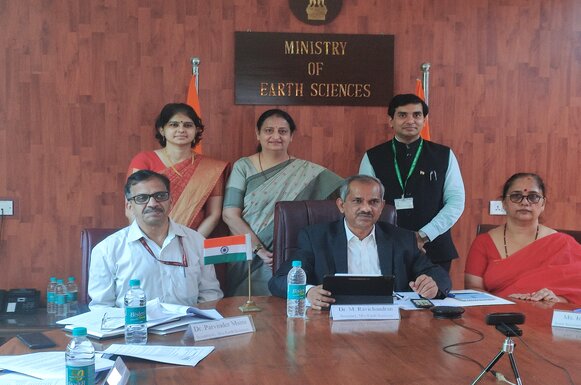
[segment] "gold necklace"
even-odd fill
[[[167,151],[167,147],[163,147],[162,151],[169,162],[170,166],[173,170],[178,176],[182,177],[182,174],[174,167],[175,163],[171,158],[168,152]],[[195,157],[195,155],[193,151],[191,151],[191,164],[193,165]]]

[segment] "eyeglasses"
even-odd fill
[[[118,317],[108,316],[108,313],[105,313],[102,318],[101,323],[101,330],[114,330],[119,328],[123,326],[124,324],[124,317]]]
[[[190,129],[195,128],[195,124],[192,122],[184,122],[174,121],[170,121],[165,125],[171,128],[175,129],[179,128],[180,124],[182,125],[184,129]]]
[[[520,193],[513,193],[507,196],[509,198],[511,202],[516,203],[520,203],[526,198],[529,203],[532,204],[537,204],[542,199],[544,199],[544,197],[538,194],[534,193],[528,194],[529,195],[524,195]]]
[[[152,196],[154,198],[156,202],[164,202],[168,200],[170,195],[168,191],[164,191],[160,192],[156,192],[152,194],[139,194],[135,196],[126,199],[129,201],[133,200],[136,204],[141,204],[139,205],[147,204]]]

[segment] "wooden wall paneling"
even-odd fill
[[[153,135],[153,121],[164,103],[184,100],[191,73],[190,56],[201,57],[200,96],[205,125],[204,153],[232,162],[255,151],[254,125],[259,115],[271,106],[234,105],[234,31],[376,34],[395,34],[395,92],[413,92],[421,63],[431,61],[430,114],[433,140],[452,147],[458,158],[466,187],[466,210],[452,232],[463,259],[453,264],[454,286],[461,287],[464,260],[478,222],[501,223],[504,218],[488,216],[488,201],[496,198],[505,179],[516,171],[536,171],[544,177],[550,193],[544,217],[546,225],[562,228],[579,228],[581,184],[578,172],[581,117],[581,4],[573,0],[550,0],[535,2],[516,0],[376,1],[344,0],[341,14],[328,26],[310,26],[296,20],[288,8],[288,0],[138,1],[111,2],[98,0],[46,2],[35,0],[26,2],[0,1],[0,25],[4,26],[0,46],[0,123],[0,196],[15,199],[17,216],[6,219],[0,252],[3,268],[0,277],[0,288],[23,286],[44,288],[49,275],[80,275],[79,231],[86,226],[124,226],[122,189],[129,160],[139,151],[158,147]],[[363,151],[392,137],[385,108],[298,106],[282,106],[296,119],[299,131],[291,148],[292,155],[320,163],[343,176],[356,173]],[[32,271],[23,277],[21,271]]]

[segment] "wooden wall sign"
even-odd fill
[[[293,105],[339,105],[362,106],[387,106],[393,95],[394,63],[394,35],[305,34],[293,33],[249,32],[235,32],[235,104]]]

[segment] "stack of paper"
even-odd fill
[[[65,353],[61,351],[54,351],[10,356],[0,356],[0,384],[5,385],[66,385],[66,374]],[[130,345],[112,344],[104,353],[109,354],[134,357],[158,362],[181,365],[194,366],[214,350],[214,346],[203,346],[199,347],[189,346],[170,346]],[[95,373],[97,380],[100,373],[110,370],[115,365],[114,361],[102,358],[100,354],[95,355]]]
[[[0,356],[0,369],[13,372],[13,373],[4,374],[0,371],[0,383],[6,384],[10,381],[16,383],[20,382],[24,384],[28,379],[31,383],[34,379],[39,379],[59,383],[61,380],[64,384],[66,374],[65,365],[65,353],[61,351],[43,352],[29,354],[9,356]],[[108,370],[113,367],[114,362],[96,355],[95,360],[95,372],[96,374],[102,371]]]
[[[204,310],[193,307],[178,305],[160,303],[158,298],[147,302],[147,320],[148,332],[159,334],[166,334],[186,330],[190,323],[203,322],[210,320],[222,319],[223,317],[214,309]],[[70,331],[78,326],[86,327],[88,336],[99,339],[119,336],[124,333],[124,309],[118,308],[94,308],[89,312],[58,321],[57,324],[66,325],[65,330]]]
[[[214,346],[172,346],[150,345],[133,345],[113,344],[106,349],[104,353],[125,356],[129,356],[153,361],[179,365],[196,366],[198,362],[210,354],[214,350]]]

